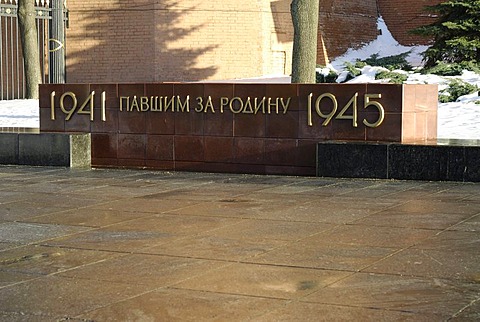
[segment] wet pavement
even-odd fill
[[[375,321],[474,321],[480,318],[480,184],[466,183],[314,178],[193,173],[181,173],[128,170],[75,170],[62,168],[2,166],[0,170],[0,321]]]

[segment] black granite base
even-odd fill
[[[410,180],[480,182],[480,141],[474,140],[439,140],[438,142],[421,144],[345,142],[322,142],[317,145],[317,176],[332,177],[392,179]]]
[[[90,134],[47,133],[36,134],[28,133],[0,133],[0,164],[7,165],[57,166],[70,167],[91,167],[91,145]]]

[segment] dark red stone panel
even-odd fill
[[[292,167],[286,166],[265,165],[265,172],[262,174],[275,175],[281,175],[302,176],[315,176],[316,174],[316,169],[314,168]]]
[[[60,96],[64,93],[64,84],[44,84],[39,87],[39,104],[40,108],[46,108],[50,109],[50,96],[53,91],[57,93],[55,97],[55,106],[59,106],[59,100]]]
[[[146,132],[146,119],[147,113],[143,113],[135,111],[129,112],[124,110],[118,112],[118,127],[119,133],[130,134],[141,134]]]
[[[175,171],[183,171],[202,172],[206,172],[206,163],[204,162],[183,161],[182,161],[176,161],[175,164]]]
[[[204,95],[204,84],[200,83],[175,83],[173,84],[174,88],[174,93],[172,93],[176,96],[180,96],[182,100],[183,101],[189,95],[190,99],[192,106],[195,106],[197,96],[198,97],[203,97]]]
[[[228,111],[221,113],[217,110],[216,114],[208,113],[204,114],[204,135],[209,136],[224,136],[233,137],[233,127],[234,129],[233,122],[234,118],[233,114]]]
[[[296,159],[295,165],[299,167],[306,167],[315,169],[316,165],[316,149],[318,140],[297,140],[297,148],[295,153]]]
[[[298,102],[299,104],[298,97],[298,84],[266,84],[266,97],[270,97],[274,98],[279,97],[284,99],[284,104],[288,104],[286,103],[289,102],[288,107],[289,105],[288,111],[299,111]],[[287,99],[290,98],[290,101]]]
[[[174,84],[172,83],[160,83],[158,84],[146,84],[145,87],[145,93],[147,97],[155,96],[162,97],[170,97],[174,96]]]
[[[79,102],[79,106],[89,97],[91,93],[90,84],[65,84],[64,87],[64,93],[69,92],[73,92],[77,98],[78,102]]]
[[[118,159],[118,165],[119,167],[132,168],[144,168],[146,165],[146,160],[144,159]]]
[[[366,136],[366,128],[362,122],[357,122],[357,127],[353,126],[352,120],[332,120],[331,129],[331,140],[347,140],[364,141]]]
[[[175,132],[175,114],[169,111],[170,112],[148,112],[146,115],[146,126],[145,130],[147,134],[169,134],[173,135]]]
[[[55,117],[57,118],[55,120],[51,120],[51,112],[50,108],[40,108],[39,114],[40,118],[40,128],[42,132],[65,132],[65,124],[63,116],[59,117]]]
[[[118,167],[118,159],[116,158],[93,158],[92,156],[92,167]]]
[[[256,98],[254,97],[261,98],[266,97],[266,89],[267,85],[265,84],[245,84],[237,83],[239,84],[234,84],[234,95],[235,97],[239,97],[245,100],[249,97],[252,98]]]
[[[263,164],[238,164],[236,165],[237,171],[235,172],[239,173],[254,174],[266,174],[266,166]]]
[[[205,113],[198,113],[193,110],[190,110],[190,113],[184,112],[175,112],[175,135],[195,135],[202,136],[204,133],[204,121]]]
[[[87,133],[91,132],[91,127],[93,123],[90,119],[90,115],[86,115],[74,114],[69,121],[65,121],[65,131],[68,132],[83,132]]]
[[[204,138],[205,146],[205,161],[210,162],[220,162],[231,163],[234,159],[234,139],[231,137],[208,137],[208,136]]]
[[[238,167],[238,165],[230,163],[209,162],[205,162],[203,167],[204,171],[214,173],[237,173],[239,172]]]
[[[138,98],[142,96],[146,96],[145,93],[145,84],[141,83],[136,83],[132,84],[118,84],[118,97],[129,97],[133,98],[135,95]]]
[[[234,143],[235,163],[250,164],[264,164],[265,161],[264,157],[265,151],[265,143],[263,138],[235,138]]]
[[[397,142],[401,142],[402,138],[402,114],[392,114],[390,113],[385,115],[384,121],[379,127],[366,129],[366,141],[378,141]],[[372,117],[374,120],[377,117]],[[412,122],[412,126],[414,125]]]
[[[207,98],[210,96],[214,105],[216,110],[219,110],[221,101],[219,100],[223,97],[227,97],[230,98],[234,97],[234,84],[210,84],[206,83],[208,84],[204,84],[204,97]]]
[[[148,160],[163,161],[174,161],[174,137],[171,135],[147,135],[146,153],[146,157]]]
[[[118,109],[106,109],[105,112],[106,121],[102,121],[102,113],[100,109],[95,109],[95,113],[94,117],[95,121],[91,125],[91,129],[92,133],[118,133],[118,127],[119,122],[118,117],[119,112]]]
[[[201,136],[181,136],[177,135],[174,139],[174,153],[175,151],[174,160],[179,161],[200,162],[204,161],[205,157],[204,138]]]
[[[297,141],[294,139],[265,139],[265,165],[271,165],[294,166],[296,163],[296,157]]]
[[[290,111],[285,114],[274,114],[267,116],[266,121],[266,137],[271,138],[297,138],[299,131],[299,120],[300,116],[298,111]]]
[[[175,170],[174,161],[167,161],[149,160],[147,159],[145,162],[145,167],[152,169],[163,170],[168,170],[173,171]]]
[[[102,92],[105,92],[106,109],[113,109],[117,110],[120,106],[118,91],[118,84],[90,84],[90,90],[95,92],[95,108],[98,109],[101,107],[102,99]]]
[[[298,138],[303,139],[310,139],[325,140],[332,139],[333,135],[332,130],[332,126],[322,126],[324,119],[319,118],[316,114],[312,114],[312,126],[309,125],[308,115],[306,111],[304,112],[300,112],[299,117],[299,121]]]
[[[92,159],[116,159],[118,155],[118,134],[112,133],[92,133],[91,137],[92,147]]]
[[[385,109],[386,114],[392,113],[397,114],[403,112],[403,85],[391,84],[367,84],[367,94],[377,94],[381,93],[381,98],[372,98],[371,101],[376,101],[380,103]],[[375,107],[366,107],[370,110],[375,110]],[[359,106],[362,108],[364,106]]]
[[[118,159],[140,159],[144,160],[146,156],[146,135],[140,134],[118,134]]]
[[[233,133],[234,137],[265,137],[266,131],[266,120],[267,116],[260,114],[245,114],[242,113],[234,115],[234,124]]]

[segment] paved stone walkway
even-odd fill
[[[75,170],[59,168],[0,167],[0,321],[292,321],[409,321],[480,320],[480,184],[365,180],[160,172],[125,170]]]

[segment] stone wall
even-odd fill
[[[290,0],[244,0],[212,0],[208,1],[188,0],[130,0],[126,1],[114,0],[97,1],[91,0],[70,0],[68,4],[70,12],[70,27],[67,31],[67,81],[71,83],[116,82],[141,82],[227,80],[273,74],[289,74],[291,70],[291,58],[293,35],[290,13]],[[325,0],[320,5],[318,63],[323,65],[332,59],[342,54],[349,48],[358,47],[376,38],[378,34],[376,22],[379,14],[383,16],[394,37],[402,44],[425,43],[424,39],[412,35],[407,32],[416,26],[431,22],[433,18],[422,12],[424,6],[440,2],[440,0],[397,1],[385,0],[367,0],[360,4],[353,0]]]
[[[409,0],[400,1],[384,0],[378,0],[378,5],[380,13],[383,17],[391,33],[398,42],[403,45],[428,44],[431,39],[411,34],[410,31],[416,27],[433,23],[435,20],[435,15],[431,12],[425,10],[426,6],[431,6],[443,2],[442,0],[417,0],[413,1]]]
[[[227,0],[196,1],[192,0],[176,1],[171,0],[161,1],[144,0],[128,1],[110,0],[102,1],[85,0],[69,2],[70,18],[70,28],[67,33],[68,39],[68,82],[101,82],[120,81],[127,82],[150,81],[188,81],[250,77],[266,74],[282,74],[289,73],[292,39],[290,27],[289,1]]]

